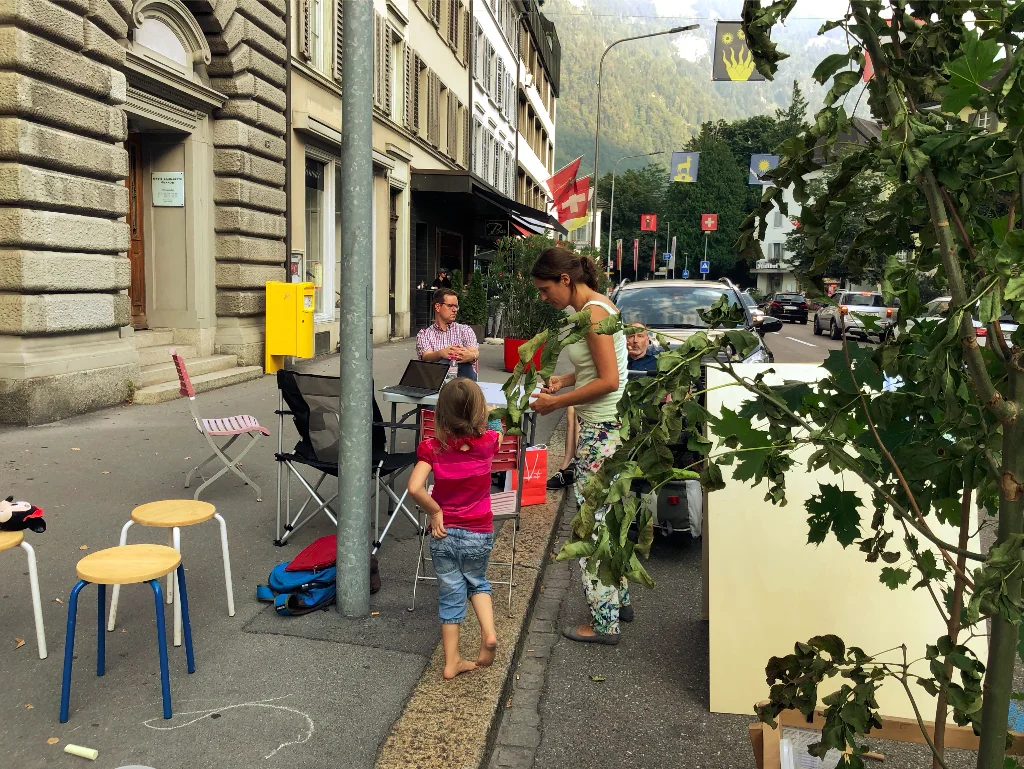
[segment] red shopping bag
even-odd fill
[[[524,474],[522,496],[521,502],[522,506],[542,504],[546,502],[546,488],[547,450],[546,446],[528,447],[524,453]]]

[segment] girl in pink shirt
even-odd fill
[[[486,573],[493,542],[493,518],[490,501],[491,464],[502,439],[501,433],[487,429],[488,408],[482,391],[476,383],[466,378],[457,378],[444,385],[440,392],[435,415],[435,437],[422,441],[417,448],[417,461],[408,483],[409,493],[430,517],[430,551],[438,585],[438,603],[445,657],[444,678],[450,679],[461,673],[493,664],[497,644],[490,586]],[[481,649],[475,661],[462,659],[459,649],[459,626],[466,616],[467,597],[472,604],[481,629]],[[427,494],[426,481],[433,472],[434,488]]]

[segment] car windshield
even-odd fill
[[[886,306],[882,295],[878,294],[862,293],[847,294],[844,299],[843,303],[850,306],[881,307]]]
[[[643,286],[635,284],[619,292],[615,301],[625,322],[638,322],[651,327],[691,329],[702,329],[707,327],[698,314],[698,310],[708,309],[724,295],[728,295],[732,304],[737,304],[736,294],[723,287],[674,285],[651,285]]]
[[[947,298],[934,300],[925,307],[925,317],[930,318],[942,318],[947,317],[950,307],[951,300]],[[1008,314],[1003,314],[999,319],[1000,324],[1005,325],[1014,325],[1015,321],[1012,315]]]
[[[796,304],[800,304],[804,301],[804,297],[799,294],[777,294],[774,300],[781,303]]]

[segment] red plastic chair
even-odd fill
[[[511,555],[510,562],[490,561],[489,566],[507,567],[510,571],[508,580],[491,580],[492,585],[508,585],[508,608],[511,613],[517,533],[520,525],[522,464],[523,455],[521,437],[505,435],[492,461],[491,473],[503,473],[516,470],[518,481],[514,490],[492,493],[490,497],[494,522],[510,521],[513,527],[512,532]],[[436,581],[436,576],[426,576],[426,564],[431,560],[425,553],[425,544],[429,529],[429,523],[425,514],[421,513],[421,531],[416,573],[414,583],[411,611],[415,609],[416,592],[419,581]],[[421,440],[434,437],[434,411],[424,409],[421,413]]]
[[[186,477],[185,488],[189,488],[192,477],[198,472],[205,482],[195,491],[194,499],[198,500],[202,491],[214,481],[230,470],[256,491],[257,501],[262,501],[261,489],[238,466],[242,459],[254,447],[261,436],[269,436],[270,432],[259,424],[255,417],[244,415],[213,419],[203,419],[198,410],[195,398],[196,394],[189,377],[184,359],[172,347],[169,351],[177,371],[180,385],[180,394],[189,399],[189,406],[196,429],[206,438],[213,452],[208,458],[191,470]],[[249,435],[250,443],[233,459],[226,454],[227,450],[241,435]],[[220,459],[225,466],[207,480],[201,473],[203,467],[216,459]],[[229,440],[219,447],[214,441],[212,436],[230,436]]]

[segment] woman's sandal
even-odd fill
[[[616,645],[620,642],[621,634],[608,634],[596,633],[593,635],[583,635],[577,632],[577,627],[563,627],[563,635],[571,640],[584,643],[592,643],[610,645]]]

